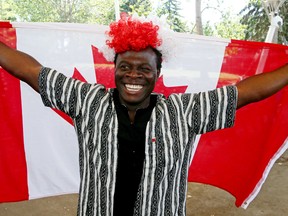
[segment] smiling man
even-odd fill
[[[160,68],[157,67],[157,57],[156,52],[150,46],[140,52],[132,51],[128,51],[117,55],[117,59],[115,65],[115,80],[116,86],[119,92],[119,98],[121,103],[127,107],[127,108],[131,123],[134,123],[135,114],[138,109],[145,108],[150,104],[150,96],[155,86],[157,80],[160,74]]]
[[[267,98],[288,84],[288,65],[271,72],[255,76],[239,82],[236,86],[228,86],[210,91],[191,94],[174,94],[166,98],[162,95],[152,93],[161,70],[162,54],[166,52],[162,45],[166,42],[160,34],[161,26],[155,24],[151,21],[123,15],[120,20],[111,24],[107,42],[108,50],[104,55],[112,57],[115,64],[116,89],[106,89],[103,85],[85,83],[65,76],[55,70],[43,66],[29,55],[10,48],[0,42],[0,65],[8,72],[26,82],[41,95],[43,102],[46,106],[56,108],[68,114],[73,120],[79,143],[80,185],[79,194],[78,215],[117,215],[121,216],[136,215],[185,215],[186,207],[187,177],[196,135],[233,126],[235,117],[236,109],[247,104]]]

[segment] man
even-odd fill
[[[188,168],[192,159],[191,156],[195,135],[215,130],[233,126],[236,109],[253,102],[261,100],[272,95],[287,85],[288,81],[288,65],[271,72],[255,76],[239,82],[236,86],[229,86],[202,93],[192,94],[175,94],[166,99],[162,95],[151,94],[161,71],[162,54],[166,53],[162,46],[165,41],[158,35],[160,26],[156,25],[152,22],[130,17],[122,16],[121,21],[110,24],[108,47],[114,51],[116,89],[107,89],[103,86],[98,84],[88,84],[66,77],[62,74],[52,69],[44,67],[32,57],[24,53],[12,49],[0,43],[0,65],[11,74],[26,82],[41,95],[44,104],[61,110],[68,114],[73,120],[79,143],[80,183],[78,215],[185,215],[185,209]]]

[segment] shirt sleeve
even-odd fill
[[[203,92],[196,94],[188,95],[190,94],[184,94],[182,100],[184,105],[183,105],[186,118],[193,131],[197,134],[201,134],[220,129],[232,127],[234,124],[236,112],[237,105],[238,93],[236,86],[224,86],[226,87],[216,89],[211,91]]]
[[[69,78],[55,70],[49,68],[43,67],[40,72],[39,77],[39,92],[43,101],[44,105],[53,108],[60,110],[67,114],[73,118],[77,115],[77,108],[81,103],[81,102],[85,97],[91,86],[91,85],[72,78]]]

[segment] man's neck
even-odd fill
[[[150,97],[147,98],[147,99],[140,104],[129,104],[122,102],[121,98],[119,98],[120,103],[126,107],[127,108],[129,117],[131,124],[135,123],[134,122],[137,110],[142,109],[144,109],[148,107],[150,103]]]

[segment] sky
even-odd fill
[[[231,12],[236,15],[236,14],[248,4],[248,0],[223,0],[223,4],[221,5],[221,9],[227,9],[227,10],[231,9]],[[181,6],[183,9],[183,13],[182,15],[186,17],[187,20],[192,20],[190,21],[195,22],[195,0],[180,0],[181,4]],[[202,14],[202,18],[204,22],[208,21],[208,20],[212,22],[219,20],[220,16],[220,14],[217,10],[209,9],[204,11]],[[217,2],[217,0],[209,0],[210,3],[209,6],[215,6]],[[207,4],[202,3],[202,8]]]

